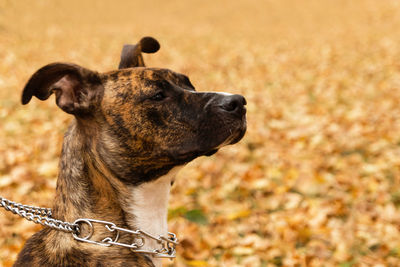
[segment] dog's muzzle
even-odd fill
[[[236,143],[243,138],[246,131],[246,100],[242,95],[214,92],[186,92],[189,105],[185,106],[183,114],[188,118],[187,123],[192,125],[191,128],[195,130],[186,134],[181,146],[171,150],[171,154],[174,159],[187,162],[199,156],[203,155],[208,156],[212,155],[224,146]]]
[[[247,127],[246,122],[246,107],[247,101],[243,96],[236,94],[221,93],[204,93],[204,97],[207,101],[204,107],[205,114],[207,114],[209,123],[204,123],[212,126],[208,128],[209,134],[207,139],[212,140],[207,144],[214,143],[215,146],[213,150],[205,155],[212,155],[220,148],[226,145],[237,143],[244,136]]]

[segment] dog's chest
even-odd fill
[[[132,229],[139,229],[147,232],[157,237],[161,235],[167,236],[168,232],[167,220],[169,193],[170,195],[171,184],[176,174],[182,167],[176,167],[167,174],[154,181],[147,183],[145,183],[131,189],[131,199],[133,200],[129,208],[129,212],[134,215],[134,220],[128,223]],[[161,247],[155,240],[145,239],[145,245],[141,248],[150,250]],[[154,262],[156,266],[158,260],[154,259]]]

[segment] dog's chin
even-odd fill
[[[216,148],[209,151],[203,154],[203,156],[207,156],[208,157],[213,155],[221,148],[228,145],[232,145],[240,141],[243,137],[245,133],[245,130],[241,131],[229,138],[223,143]]]
[[[215,149],[205,150],[196,150],[178,153],[171,156],[176,163],[183,164],[187,163],[199,157],[204,156],[210,156],[214,154],[218,151],[218,148],[213,148]]]
[[[247,128],[246,125],[246,120],[243,120],[240,126],[233,130],[229,135],[218,142],[219,143],[210,144],[206,147],[197,147],[197,148],[184,151],[180,150],[181,151],[176,151],[171,155],[174,160],[178,162],[182,162],[186,163],[193,160],[198,157],[203,156],[211,156],[215,154],[219,149],[225,146],[234,144],[238,142],[242,139],[245,134]]]
[[[247,129],[247,127],[246,120],[244,119],[241,124],[224,142],[217,147],[220,148],[224,146],[231,145],[238,143],[244,136]]]
[[[203,155],[208,157],[214,155],[217,151],[218,153],[218,149],[214,149],[210,151],[205,153],[205,154]]]
[[[192,158],[203,156],[207,156],[208,157],[213,155],[218,152],[219,149],[226,146],[235,144],[239,142],[243,137],[246,131],[246,127],[242,127],[233,133],[227,138],[224,141],[210,149],[201,151],[193,152]]]

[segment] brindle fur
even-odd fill
[[[244,98],[238,98],[240,110],[226,114],[217,109],[230,110],[233,100],[225,101],[223,96],[212,93],[197,93],[187,77],[169,70],[143,67],[126,68],[102,74],[72,64],[54,63],[46,66],[36,72],[25,87],[22,100],[25,105],[33,95],[44,101],[55,91],[57,105],[66,112],[73,114],[75,118],[65,135],[59,167],[59,173],[53,210],[53,217],[65,221],[72,222],[79,218],[91,218],[113,222],[120,227],[135,229],[135,225],[129,224],[135,220],[128,211],[129,205],[132,201],[130,193],[132,188],[155,179],[165,174],[174,167],[184,164],[199,156],[214,154],[222,143],[233,144],[241,139],[245,131],[245,119]],[[144,254],[132,253],[129,249],[115,246],[105,247],[75,241],[70,233],[45,228],[28,239],[14,266],[154,266],[151,259]],[[102,227],[95,225],[93,240],[102,240],[110,233]],[[120,241],[127,243],[132,241],[130,236],[122,234]],[[158,93],[162,93],[163,99],[154,98]]]

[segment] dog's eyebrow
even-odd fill
[[[174,75],[177,79],[178,80],[178,84],[182,86],[183,84],[186,88],[187,87],[188,90],[195,91],[195,88],[188,77],[186,75],[177,73],[173,73],[176,75]]]
[[[186,75],[178,73],[172,71],[168,71],[167,73],[167,77],[174,83],[180,86],[184,86],[189,90],[195,91],[195,88],[188,77]]]

